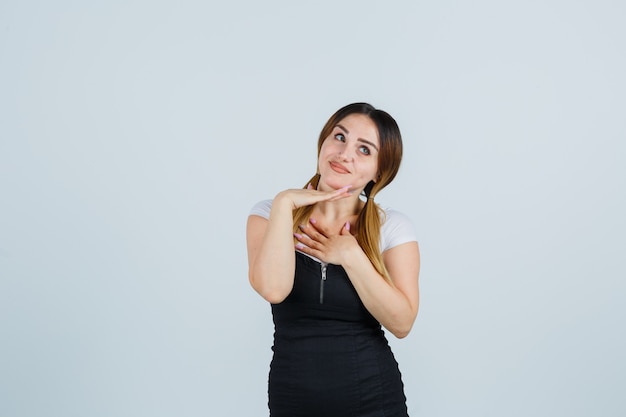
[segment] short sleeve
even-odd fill
[[[255,204],[252,208],[249,214],[250,215],[256,215],[262,217],[266,219],[269,219],[272,204],[272,200],[262,200]]]
[[[407,216],[400,212],[390,209],[384,210],[385,215],[381,229],[381,252],[385,251],[401,244],[413,241],[417,241],[417,236],[414,225]]]

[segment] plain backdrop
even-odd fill
[[[367,1],[69,1],[0,1],[0,417],[266,416],[267,382],[273,330],[269,305],[247,284],[245,221],[252,205],[286,188],[302,187],[315,170],[317,137],[324,122],[339,106],[363,100],[391,113],[400,124],[406,153],[398,178],[377,197],[380,204],[405,212],[416,225],[422,253],[421,310],[411,334],[401,341],[388,335],[402,371],[411,415],[430,417],[624,416],[626,412],[625,258],[626,168],[626,4],[620,1]]]

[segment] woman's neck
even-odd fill
[[[346,221],[357,215],[361,211],[363,204],[358,196],[327,202],[320,202],[316,204],[313,210],[312,217],[319,217],[327,222]]]

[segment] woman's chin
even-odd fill
[[[330,191],[339,189],[349,185],[348,183],[336,181],[331,181],[333,182],[324,183],[320,182],[318,185],[318,190],[326,191]]]

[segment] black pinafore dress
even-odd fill
[[[296,251],[296,271],[292,293],[281,303],[271,305],[275,327],[273,353],[269,377],[269,405],[271,417],[407,417],[407,411],[403,385],[397,363],[392,353],[379,323],[365,308],[345,272],[341,266],[321,263],[301,253]]]

